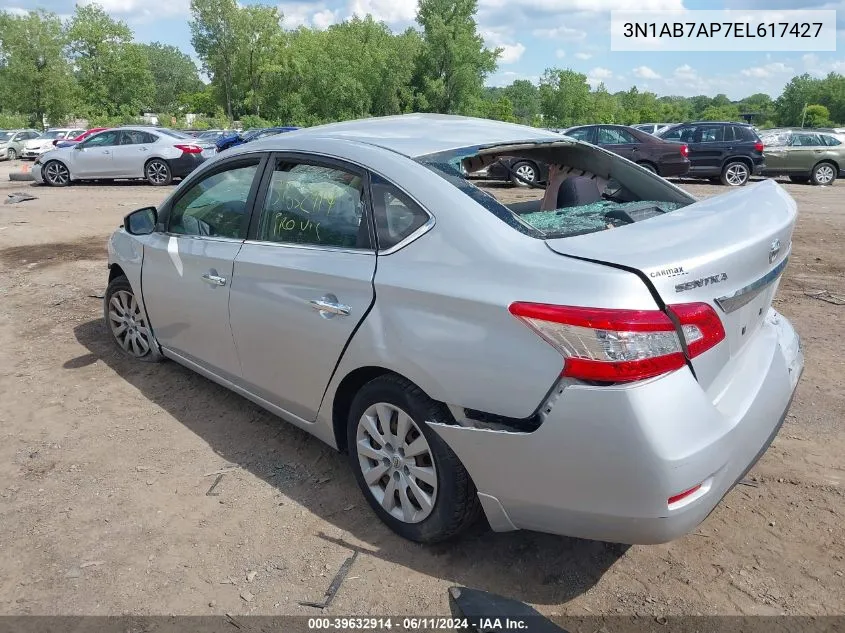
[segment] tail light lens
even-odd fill
[[[509,311],[560,352],[565,358],[562,375],[576,379],[605,382],[627,382],[641,380],[674,371],[685,365],[686,357],[674,323],[667,314],[659,310],[624,310],[591,308],[517,302],[509,306]],[[668,306],[681,325],[690,359],[717,345],[726,336],[720,318],[709,305],[701,303]]]
[[[688,158],[689,154],[689,149],[687,145],[681,145],[680,150],[681,155],[686,158]]]
[[[764,150],[764,145],[761,141],[757,141],[755,144],[755,151],[762,153]]]
[[[178,144],[173,146],[186,154],[202,154],[202,148],[196,145],[184,145]]]

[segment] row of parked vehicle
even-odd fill
[[[36,182],[54,186],[66,186],[74,181],[88,180],[143,179],[156,186],[167,185],[177,178],[184,178],[203,162],[217,153],[238,145],[297,128],[265,128],[239,133],[222,134],[215,141],[212,134],[192,134],[163,127],[129,126],[117,128],[94,128],[89,130],[72,128],[51,129],[40,134],[33,129],[0,131],[0,157],[12,160],[20,158],[35,160],[32,173]]]
[[[772,177],[787,176],[794,182],[811,182],[817,185],[829,185],[835,182],[845,161],[845,130],[787,128],[759,131],[748,123],[706,121],[670,125],[648,124],[633,127],[617,125],[585,125],[554,131],[604,148],[626,158],[663,177],[683,177],[707,179],[728,186],[744,186],[753,175]],[[519,186],[539,185],[547,179],[548,165],[522,158],[507,158],[470,175],[510,181]]]

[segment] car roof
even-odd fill
[[[746,122],[728,121],[688,121],[688,122],[672,124],[670,127],[674,127],[692,125],[734,125],[748,127],[753,127],[752,125]]]
[[[463,116],[434,114],[407,114],[400,115],[362,119],[298,129],[281,135],[267,137],[248,144],[249,150],[265,149],[270,150],[295,139],[310,138],[334,139],[379,147],[409,157],[415,157],[467,147],[530,141],[561,140],[561,136],[556,133],[521,125]]]

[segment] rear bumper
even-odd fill
[[[187,176],[206,160],[199,154],[184,154],[180,157],[175,159],[171,159],[167,161],[170,168],[172,177],[177,178],[182,178]]]
[[[431,424],[464,463],[477,488],[490,524],[496,530],[527,529],[604,541],[645,544],[667,542],[690,532],[709,515],[727,492],[745,475],[773,441],[786,415],[804,364],[799,338],[787,320],[772,310],[755,340],[746,346],[744,367],[760,370],[737,377],[713,403],[687,368],[659,378],[629,386],[597,387],[577,384],[562,388],[540,428],[532,433],[515,433]],[[700,485],[699,491],[669,507],[668,498]]]

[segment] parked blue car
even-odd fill
[[[221,136],[216,142],[216,147],[218,153],[230,148],[262,138],[281,133],[293,131],[300,128],[294,127],[273,127],[271,128],[262,128],[250,130],[240,133],[234,133]]]

